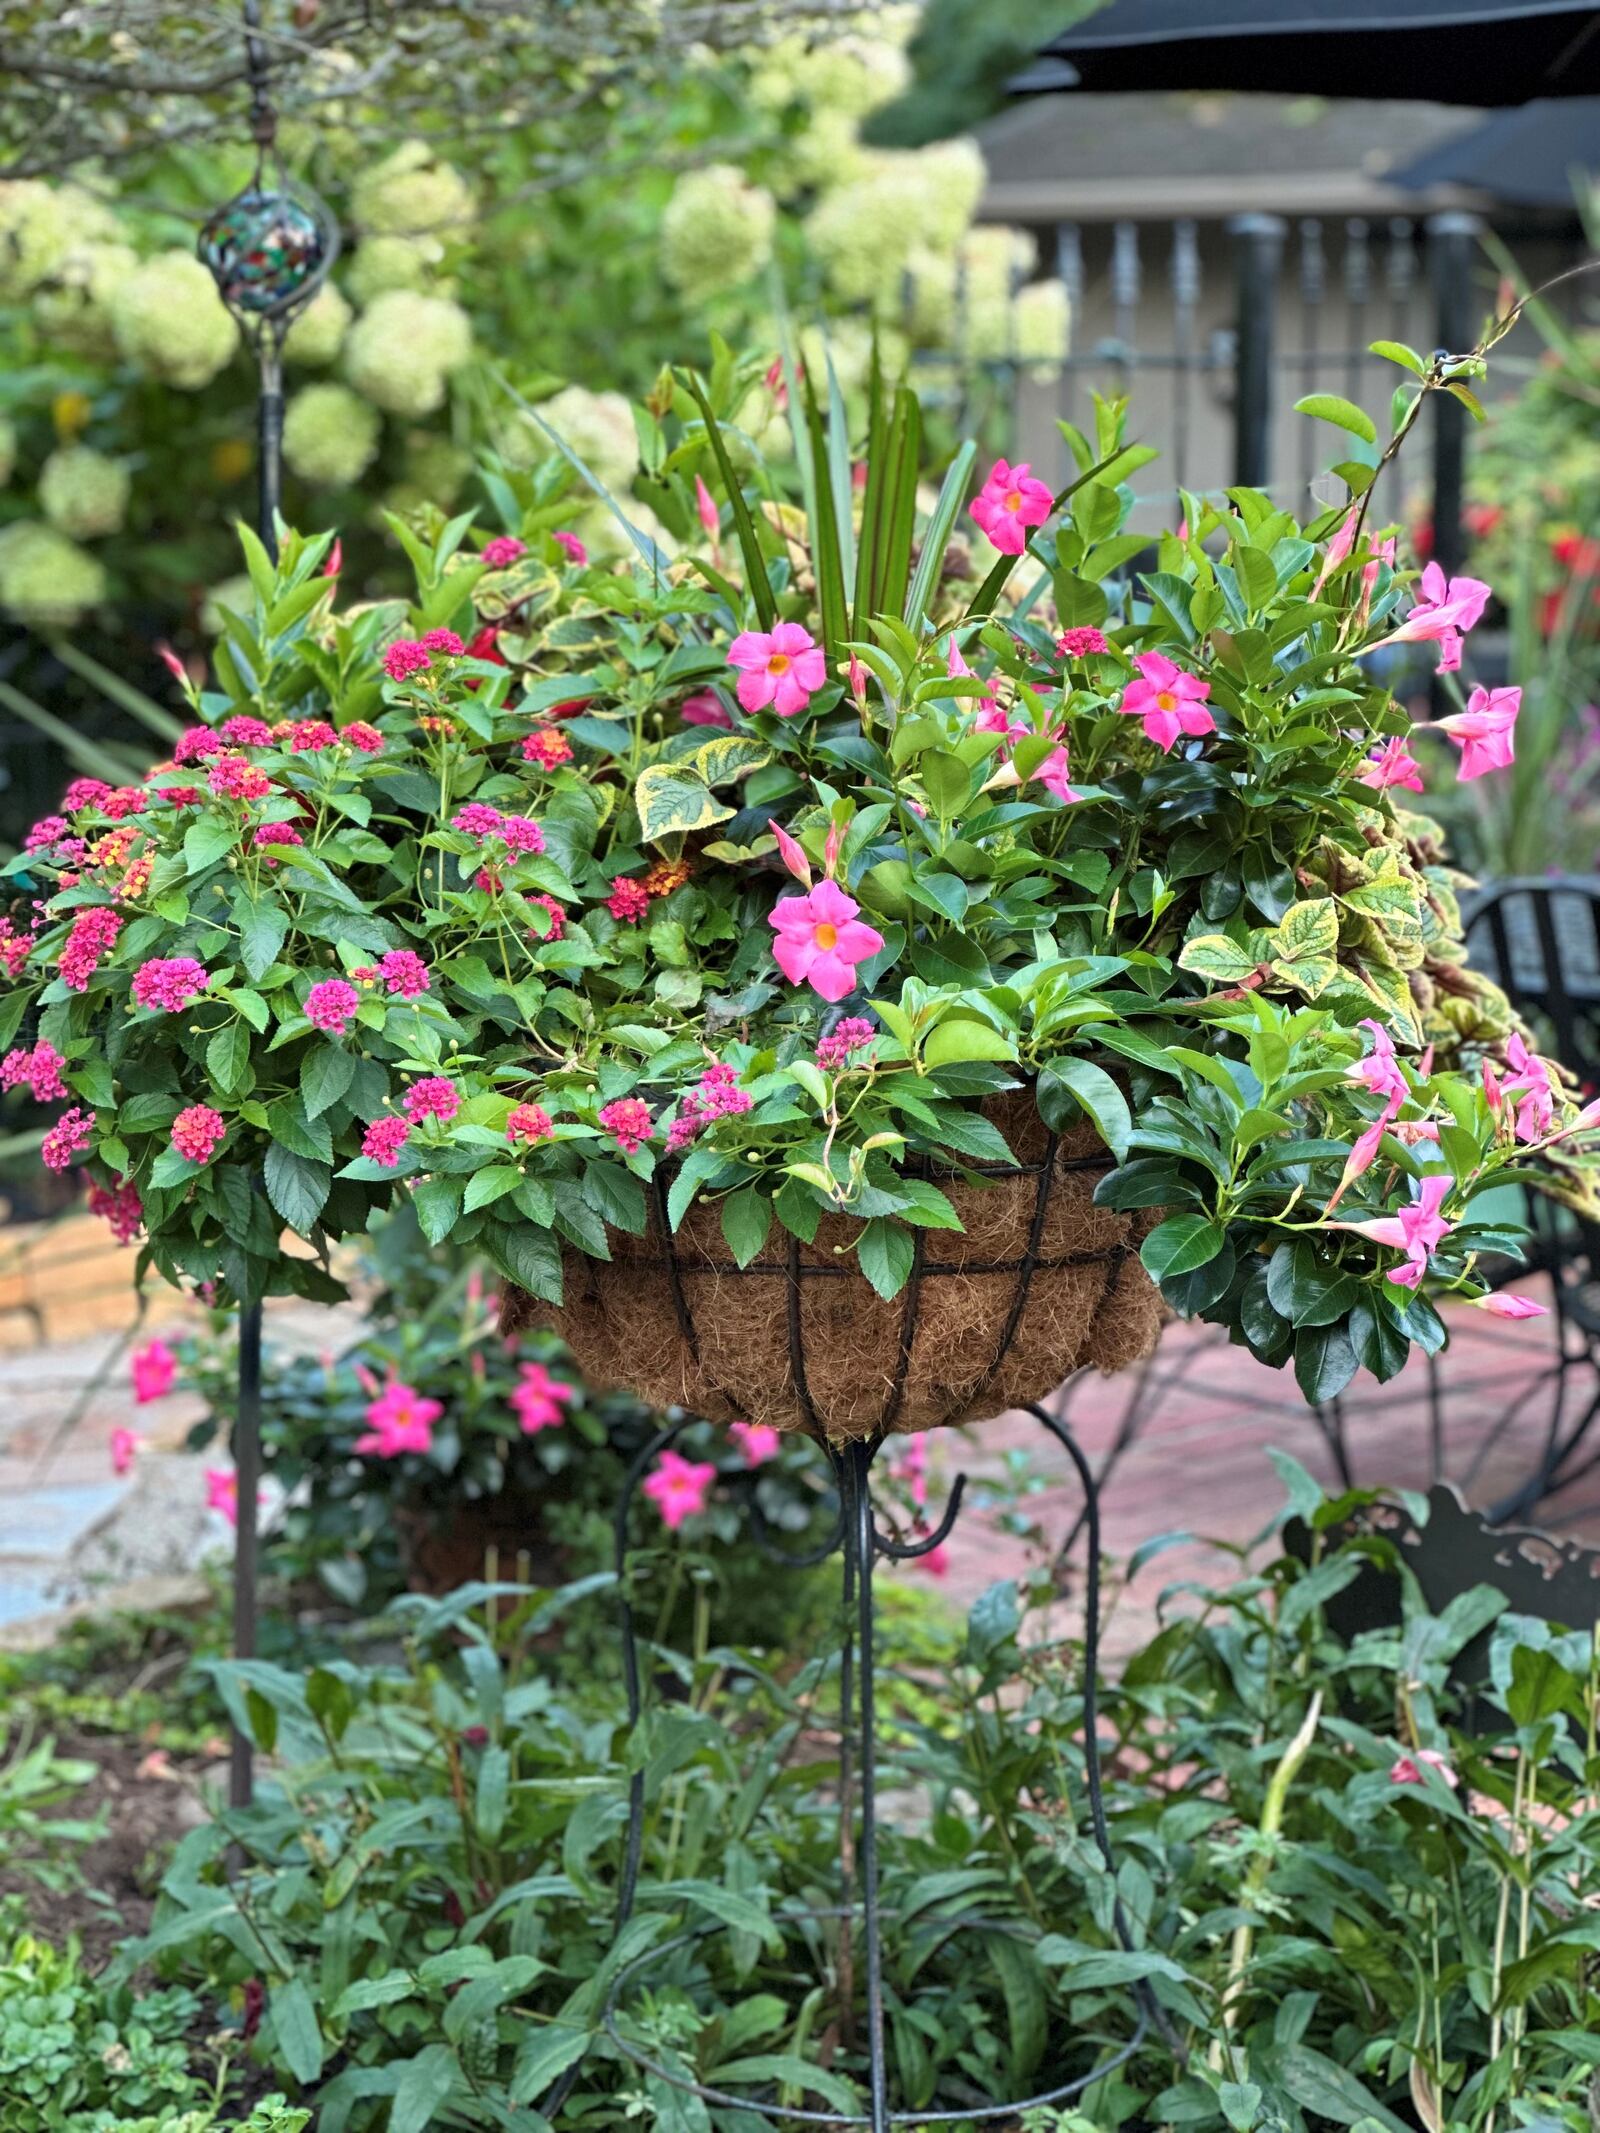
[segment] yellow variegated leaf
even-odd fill
[[[718,801],[702,778],[681,764],[653,764],[640,771],[634,786],[634,801],[639,816],[642,836],[649,842],[661,842],[668,837],[706,828],[732,817],[736,810]]]

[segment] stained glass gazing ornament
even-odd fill
[[[246,322],[282,319],[314,295],[337,252],[336,226],[314,199],[286,188],[266,188],[254,182],[213,213],[202,229],[196,250],[212,274],[224,303]]]

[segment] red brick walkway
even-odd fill
[[[1197,1539],[1161,1552],[1111,1601],[1108,1649],[1125,1651],[1149,1635],[1159,1592],[1179,1579],[1221,1584],[1234,1574],[1232,1559],[1207,1541],[1244,1545],[1262,1536],[1284,1504],[1284,1491],[1268,1454],[1274,1448],[1295,1456],[1326,1488],[1340,1485],[1334,1459],[1288,1372],[1269,1371],[1209,1328],[1169,1326],[1139,1404],[1138,1431],[1116,1462],[1104,1495],[1104,1548],[1118,1565],[1156,1537],[1181,1530]],[[1475,1505],[1505,1497],[1538,1463],[1553,1403],[1539,1381],[1554,1359],[1553,1318],[1506,1323],[1463,1306],[1448,1313],[1452,1341],[1439,1362],[1443,1391],[1442,1470]],[[1015,1414],[938,1443],[933,1463],[935,1501],[963,1468],[972,1476],[973,1506],[951,1536],[943,1587],[961,1605],[998,1577],[1014,1574],[1040,1551],[997,1528],[984,1478],[1003,1472],[1007,1458],[1024,1457],[1040,1488],[1022,1503],[1022,1514],[1058,1544],[1077,1519],[1081,1496],[1064,1454],[1031,1417]],[[1388,1387],[1360,1376],[1344,1403],[1350,1462],[1356,1483],[1426,1488],[1432,1477],[1426,1363],[1417,1355]],[[1138,1394],[1137,1376],[1083,1378],[1056,1401],[1097,1469],[1116,1444]],[[1599,1469],[1550,1506],[1551,1518],[1574,1537],[1600,1541]],[[1570,1379],[1569,1421],[1576,1420],[1597,1382],[1581,1370]],[[1528,1395],[1520,1415],[1505,1419],[1521,1396]]]

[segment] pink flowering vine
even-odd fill
[[[565,1420],[563,1408],[577,1400],[577,1391],[573,1385],[554,1379],[543,1365],[537,1362],[527,1362],[520,1365],[518,1383],[508,1396],[508,1404],[516,1415],[522,1434],[532,1436],[547,1428],[560,1427]]]
[[[824,880],[802,897],[782,898],[768,917],[776,936],[773,948],[774,959],[792,984],[808,983],[825,1001],[841,1001],[857,986],[856,966],[883,951],[884,936],[858,917],[860,906],[834,882]]]
[[[827,682],[826,658],[822,649],[801,624],[779,621],[770,632],[745,631],[734,639],[729,651],[729,663],[741,671],[736,693],[743,709],[753,712],[770,706],[779,717],[793,717],[805,709],[812,695]]]
[[[675,1451],[668,1449],[662,1453],[656,1467],[642,1484],[642,1492],[653,1503],[667,1528],[676,1532],[690,1517],[703,1513],[716,1478],[715,1464],[687,1460]]]
[[[1199,736],[1215,731],[1215,720],[1206,703],[1210,683],[1179,668],[1172,660],[1157,652],[1138,655],[1133,661],[1139,678],[1128,685],[1117,708],[1122,713],[1141,718],[1147,738],[1166,753],[1183,736]]]
[[[1048,485],[1032,476],[1030,462],[1011,466],[1003,458],[996,461],[984,485],[970,506],[970,514],[995,548],[1004,554],[1021,555],[1026,551],[1028,531],[1048,521],[1054,503]]]
[[[130,1376],[136,1404],[148,1404],[171,1393],[177,1377],[177,1357],[171,1348],[158,1336],[130,1356]]]

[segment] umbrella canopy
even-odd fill
[[[1572,207],[1581,181],[1600,171],[1600,98],[1574,98],[1563,101],[1541,99],[1519,110],[1503,112],[1430,149],[1410,163],[1388,172],[1388,183],[1421,192],[1440,185],[1471,186],[1490,192],[1500,201],[1535,207]]]
[[[1017,94],[1072,87],[1095,91],[1235,90],[1387,99],[1404,98],[1489,107],[1520,105],[1539,98],[1600,95],[1600,9],[1590,0],[1380,0],[1215,0],[1114,0],[1050,42],[1032,67],[1010,85]]]

